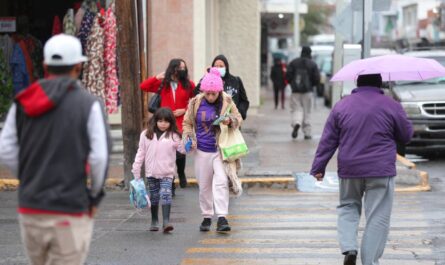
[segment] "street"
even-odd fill
[[[210,233],[204,233],[197,231],[201,220],[198,204],[196,187],[179,190],[173,203],[172,220],[175,229],[172,234],[165,235],[159,232],[148,232],[149,217],[139,215],[133,208],[129,206],[127,192],[121,191],[109,192],[95,223],[95,231],[87,264],[164,264],[168,265],[179,264],[189,265],[194,264],[340,264],[342,260],[336,239],[336,214],[337,194],[331,193],[318,194],[300,193],[290,190],[255,188],[248,190],[240,199],[231,199],[231,213],[229,218],[233,231],[227,234],[216,234],[214,224]],[[425,193],[397,193],[394,207],[390,237],[381,264],[424,264],[437,265],[445,264],[445,202],[437,198],[443,198],[444,190],[442,185],[441,189]],[[17,193],[13,192],[1,192],[0,199],[3,203],[1,207],[0,234],[0,247],[1,264],[27,264],[20,242],[15,210]]]

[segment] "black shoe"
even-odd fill
[[[205,232],[210,231],[211,223],[212,222],[211,218],[204,218],[200,226],[200,231]]]
[[[159,206],[157,205],[152,205],[150,211],[151,209],[151,216],[152,220],[151,221],[151,225],[149,229],[151,231],[159,231],[158,220],[158,212]]]
[[[224,217],[220,217],[218,218],[217,227],[217,232],[226,232],[231,231],[231,227],[230,227],[226,218]]]
[[[173,230],[174,229],[172,225],[170,223],[170,215],[171,205],[162,205],[163,223],[163,232],[166,233],[167,233]]]
[[[294,139],[298,137],[298,131],[300,127],[300,125],[298,124],[296,124],[293,129],[292,135],[292,139],[293,137]]]
[[[357,253],[357,251],[348,251],[342,254],[346,255],[345,256],[343,265],[356,265]]]
[[[309,135],[305,135],[304,138],[305,140],[309,140],[313,138]]]
[[[187,180],[185,174],[183,175],[179,175],[179,184],[181,188],[186,188],[187,186]]]

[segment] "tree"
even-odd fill
[[[329,20],[335,9],[335,7],[331,5],[324,4],[320,2],[316,1],[312,1],[311,3],[308,3],[308,10],[307,14],[303,14],[302,17],[304,20],[304,28],[301,32],[301,37],[302,43],[308,43],[309,36],[317,35],[323,32],[327,29],[331,29],[331,25]]]

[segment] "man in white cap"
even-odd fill
[[[19,201],[18,210],[22,239],[31,264],[84,264],[88,252],[93,229],[93,220],[98,204],[104,195],[103,188],[107,173],[109,154],[111,148],[108,128],[102,106],[98,99],[86,91],[78,80],[85,57],[83,56],[80,41],[74,37],[62,34],[52,37],[44,46],[44,67],[49,75],[47,79],[39,80],[15,96],[15,102],[9,110],[5,124],[0,136],[0,163],[5,164],[20,181],[18,192]],[[91,185],[87,185],[88,175],[91,179]]]

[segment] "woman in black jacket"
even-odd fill
[[[226,57],[223,55],[219,55],[214,58],[211,67],[217,67],[220,72],[224,85],[224,91],[231,96],[239,111],[243,119],[246,119],[247,111],[249,107],[249,103],[246,92],[245,88],[240,77],[232,75],[229,70],[229,64]],[[195,94],[199,94],[200,90],[200,82],[195,89]]]

